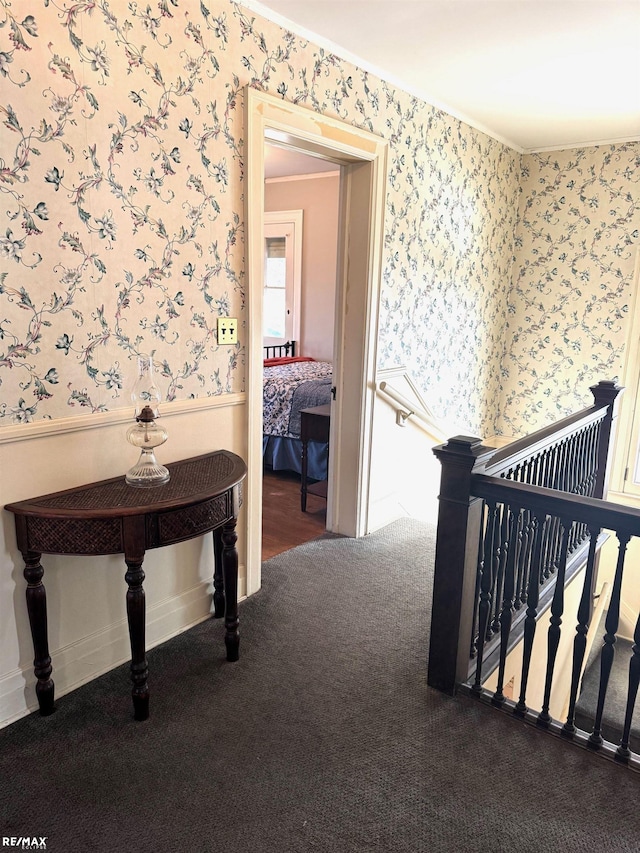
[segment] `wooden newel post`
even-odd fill
[[[433,450],[442,465],[435,561],[435,569],[428,671],[428,684],[453,696],[457,684],[466,680],[468,675],[480,531],[482,522],[483,501],[471,495],[471,475],[482,472],[495,450],[482,445],[481,439],[463,436],[456,436]]]
[[[624,390],[623,386],[618,386],[615,381],[603,380],[590,388],[594,398],[595,405],[599,407],[609,406],[608,412],[601,425],[598,448],[598,464],[596,480],[594,490],[594,497],[603,499],[607,498],[608,487],[615,440],[615,435],[620,397]]]

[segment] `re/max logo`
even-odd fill
[[[47,837],[11,837],[3,836],[2,841],[2,847],[12,847],[24,850],[46,850],[46,843]]]

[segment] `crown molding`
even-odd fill
[[[545,153],[548,152],[605,146],[618,145],[635,142],[640,142],[640,136],[631,136],[591,141],[587,141],[529,149],[525,149],[522,153],[529,154]]]

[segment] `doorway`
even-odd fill
[[[335,341],[333,362],[336,399],[332,405],[327,529],[349,536],[362,536],[368,532],[368,495],[378,324],[378,309],[383,228],[387,143],[374,135],[250,88],[245,91],[247,146],[247,186],[246,191],[247,301],[249,324],[247,371],[247,395],[248,471],[246,500],[247,536],[247,594],[260,587],[262,508],[262,309],[264,177],[264,140],[275,141],[311,155],[331,160],[342,168]]]
[[[323,488],[327,474],[326,447],[315,438],[310,448],[310,475],[313,485],[301,508],[301,438],[287,435],[290,427],[297,434],[302,430],[299,409],[330,404],[331,371],[334,347],[340,184],[340,169],[334,162],[293,151],[288,147],[265,141],[264,199],[265,270],[263,285],[263,341],[266,356],[282,355],[285,342],[295,342],[295,357],[301,360],[264,366],[265,387],[262,552],[263,560],[317,537],[326,530],[326,493]],[[288,420],[283,420],[280,409],[287,406]]]

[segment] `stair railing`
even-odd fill
[[[626,546],[631,536],[640,536],[640,511],[605,502],[620,388],[612,382],[602,382],[592,388],[594,405],[499,451],[483,446],[481,440],[459,436],[434,449],[442,464],[428,679],[430,685],[451,694],[464,684],[480,695],[488,671],[498,669],[498,686],[490,700],[497,706],[510,705],[503,692],[506,658],[517,642],[524,642],[520,698],[512,711],[522,716],[530,715],[525,702],[534,636],[541,612],[550,610],[544,698],[535,721],[540,725],[552,726],[549,704],[563,616],[567,627],[574,618],[575,632],[569,713],[561,733],[581,739],[574,725],[576,699],[585,656],[586,635],[591,617],[600,543],[605,529],[615,531],[621,547],[607,618],[599,701],[594,730],[587,740],[592,748],[602,748],[602,715],[620,610],[620,596]],[[628,733],[640,675],[640,619],[630,669],[627,712],[617,759],[629,758]],[[564,614],[565,586],[580,569],[584,569],[583,587],[577,614]]]

